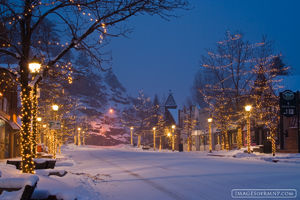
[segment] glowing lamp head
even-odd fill
[[[39,73],[39,72],[41,68],[41,64],[37,58],[35,56],[28,65],[29,69],[31,73]]]
[[[82,129],[80,127],[76,130],[80,131]]]
[[[111,107],[111,109],[109,109],[109,113],[112,114],[114,113],[114,111]]]
[[[211,123],[213,119],[211,118],[206,119],[208,120],[208,123]]]
[[[177,127],[174,125],[172,125],[172,129],[175,129]]]
[[[250,105],[246,105],[245,107],[245,111],[250,112],[252,108],[252,106]]]
[[[156,129],[156,127],[153,127],[153,131],[157,130]]]
[[[135,128],[131,127],[130,126],[130,130],[133,130]]]
[[[52,110],[54,111],[58,111],[59,107],[59,106],[55,104],[53,105],[52,106]]]
[[[48,126],[45,124],[43,124],[43,128],[46,128]]]
[[[167,132],[167,136],[170,137],[171,135],[170,131],[168,134]]]
[[[3,95],[2,91],[1,93],[0,91],[0,97],[4,96]]]
[[[42,118],[41,117],[37,117],[37,121],[40,122],[42,121]]]

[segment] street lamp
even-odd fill
[[[213,119],[211,118],[206,119],[208,120],[209,130],[209,151],[211,154],[212,150],[212,123]]]
[[[109,110],[110,115],[111,114],[115,113],[114,112],[114,111],[111,107]]]
[[[79,127],[77,128],[78,132],[78,146],[81,146],[81,128]]]
[[[153,148],[155,151],[156,147],[156,142],[155,137],[156,131],[156,127],[153,127]]]
[[[37,119],[38,122],[41,122],[42,120],[41,116],[40,118],[39,116]]]
[[[41,64],[39,60],[35,57],[34,57],[28,65],[30,72],[34,74],[35,73],[39,73],[41,68]]]
[[[54,111],[58,111],[59,107],[59,106],[55,104],[53,105],[52,106],[52,110]]]
[[[56,135],[54,130],[53,133],[53,148],[52,146],[53,153],[53,157],[56,158],[57,144]],[[51,106],[53,111],[56,112],[59,110],[59,106],[56,104],[54,104]],[[56,120],[56,113],[54,117],[55,122],[53,123],[57,123]]]
[[[251,144],[251,134],[250,130],[251,132],[250,127],[250,115],[252,107],[251,105],[246,105],[245,108],[245,110],[247,114],[247,151],[249,155],[251,152],[250,146]]]
[[[130,128],[131,141],[130,139],[131,143],[132,146],[133,144],[133,129],[135,128],[131,127]]]
[[[36,151],[37,137],[37,109],[38,104],[37,99],[37,87],[38,83],[40,80],[40,78],[36,79],[35,79],[37,74],[39,73],[41,68],[41,64],[39,60],[35,57],[28,63],[28,66],[29,70],[32,75],[32,80],[33,80],[30,84],[32,88],[32,111],[32,146],[33,152],[32,150],[32,155],[35,159],[36,155]]]
[[[172,127],[172,151],[176,150],[175,149],[175,136],[174,132],[176,127],[175,125],[172,125],[171,129]]]

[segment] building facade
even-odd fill
[[[17,121],[18,111],[18,101],[17,84],[15,84],[15,78],[13,74],[6,69],[0,67],[0,78],[1,76],[0,83],[0,159],[15,157],[20,155],[20,150],[19,146],[20,140],[20,126]]]

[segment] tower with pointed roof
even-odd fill
[[[164,105],[165,109],[165,120],[167,125],[176,125],[178,120],[178,114],[177,105],[175,101],[172,93],[170,89],[169,95]]]

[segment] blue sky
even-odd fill
[[[173,92],[178,105],[182,105],[190,94],[190,89],[196,72],[199,67],[200,56],[205,53],[205,49],[214,47],[217,41],[221,40],[226,30],[237,31],[242,31],[247,39],[254,41],[259,40],[263,34],[267,35],[269,39],[274,40],[276,49],[283,54],[284,62],[292,67],[292,74],[297,76],[292,76],[285,80],[286,87],[294,90],[300,88],[300,80],[296,79],[300,77],[300,62],[299,58],[300,36],[300,1],[295,0],[190,0],[191,4],[194,8],[189,11],[180,11],[176,13],[182,17],[166,21],[158,17],[145,16],[139,16],[132,19],[127,23],[134,29],[128,38],[117,38],[113,39],[109,47],[112,51],[113,59],[113,69],[117,76],[127,89],[130,95],[137,95],[138,90],[143,89],[145,93],[153,97],[156,92],[160,96],[167,95],[170,88]]]

